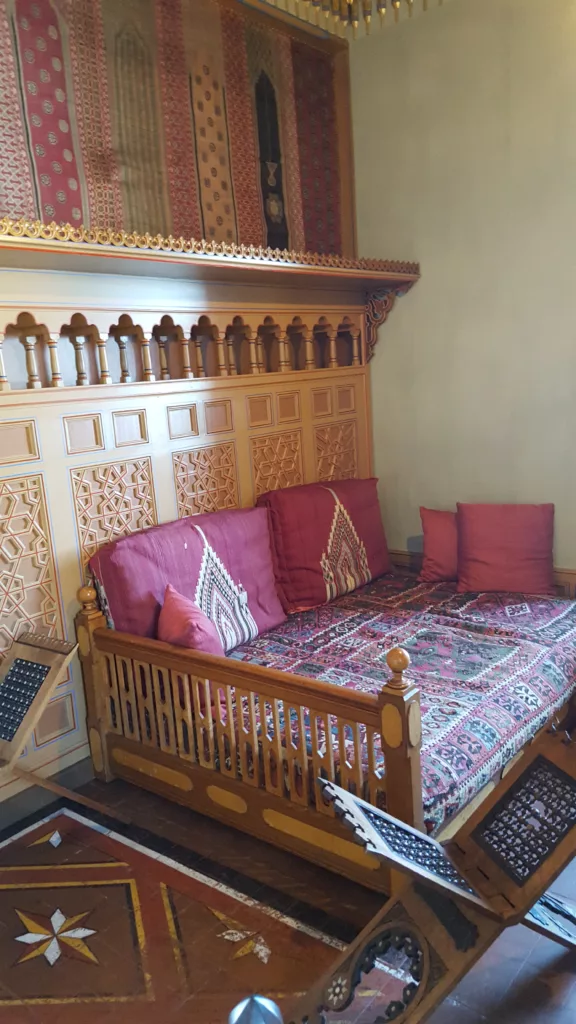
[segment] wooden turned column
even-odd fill
[[[353,328],[351,331],[353,351],[352,365],[357,366],[361,365],[361,330],[358,328]]]
[[[305,351],[305,369],[308,370],[315,369],[316,365],[314,353],[313,340],[308,328],[302,328],[302,336],[304,341]]]
[[[280,372],[288,372],[292,369],[289,355],[289,340],[287,335],[284,331],[278,334],[279,358],[279,368]]]
[[[238,374],[235,355],[234,344],[234,335],[228,334],[226,341],[228,353],[228,360],[229,374],[233,376]]]
[[[196,354],[197,370],[199,377],[205,377],[205,372],[202,351],[202,343],[200,337],[195,337],[194,340]]]
[[[63,387],[63,380],[59,365],[58,348],[59,335],[49,335],[47,339],[47,344],[49,351],[49,355],[51,376],[50,387]]]
[[[189,343],[189,339],[182,333],[179,339],[180,343],[180,350],[182,366],[182,375],[183,379],[192,379],[194,375],[191,365]]]
[[[141,352],[143,371],[143,377],[144,381],[155,381],[155,375],[152,368],[150,345],[150,335],[142,333],[139,340]]]
[[[389,814],[420,830],[424,830],[420,752],[421,748],[421,721],[419,689],[403,677],[410,664],[410,658],[407,652],[401,648],[393,648],[385,658],[393,676],[380,691],[379,698],[382,744],[385,760],[386,794],[386,809]]]
[[[27,381],[27,389],[37,389],[42,387],[40,377],[39,377],[35,350],[36,340],[36,336],[26,336],[20,339],[25,351],[26,367],[28,380]]]
[[[228,375],[228,371],[226,362],[225,345],[225,336],[216,327],[214,333],[217,349],[217,355],[218,375],[222,377]]]
[[[329,345],[329,362],[328,364],[330,369],[338,367],[336,340],[337,335],[336,332],[330,329],[327,333]]]
[[[249,343],[249,350],[250,370],[251,374],[259,374],[259,369],[257,353],[257,342],[252,331],[248,329],[247,336]]]
[[[112,382],[108,364],[106,347],[107,343],[107,339],[105,339],[97,332],[96,338],[99,372],[99,384],[109,384]]]
[[[118,336],[116,339],[119,350],[121,371],[120,382],[125,383],[131,382],[131,376],[128,365],[127,352],[127,343],[128,339],[127,336]]]
[[[84,345],[86,340],[84,336],[73,336],[69,338],[74,350],[76,371],[76,386],[84,386],[88,384],[88,378],[86,370],[84,354]]]
[[[166,336],[159,336],[157,340],[159,356],[160,372],[160,380],[170,380],[170,374],[168,368],[167,353],[166,349],[169,338]]]
[[[0,335],[0,391],[6,391],[11,390],[10,384],[6,375],[2,347],[4,339],[4,335]]]

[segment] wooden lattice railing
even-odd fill
[[[390,812],[420,827],[422,823],[419,693],[401,675],[409,664],[408,654],[400,650],[389,651],[387,660],[393,676],[375,695],[226,658],[220,658],[101,628],[102,618],[94,603],[94,590],[82,588],[84,610],[77,618],[87,697],[90,729],[99,733],[104,776],[108,735],[117,735],[143,746],[153,759],[154,750],[218,774],[331,817],[334,810],[323,801],[317,778],[332,779],[376,805],[386,805]]]

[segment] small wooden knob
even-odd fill
[[[77,596],[80,603],[86,607],[95,606],[97,595],[96,590],[90,586],[84,586],[79,589]]]
[[[399,647],[392,648],[387,654],[386,661],[388,666],[391,671],[396,674],[400,674],[404,672],[409,668],[410,662],[410,657],[406,650]]]

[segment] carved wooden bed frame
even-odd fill
[[[72,633],[78,586],[81,609],[75,619],[87,708],[88,741],[98,778],[123,778],[381,891],[389,891],[388,870],[353,842],[314,781],[320,774],[362,792],[375,804],[385,795],[388,812],[410,824],[422,827],[419,692],[403,674],[409,662],[404,652],[389,652],[392,680],[373,696],[306,678],[171,647],[109,630],[84,572],[97,547],[124,532],[189,514],[253,503],[261,492],[290,484],[368,475],[372,472],[369,364],[378,331],[395,302],[418,278],[418,265],[285,253],[22,224],[0,220],[0,266],[18,268],[16,284],[32,297],[25,307],[1,300],[7,330],[0,337],[0,485],[15,503],[33,486],[38,527],[45,534],[50,620],[34,607],[36,628]],[[340,747],[346,735],[349,756],[339,759],[327,728],[326,749],[313,737],[311,755],[305,752],[302,726],[305,709],[316,723],[334,717]],[[81,275],[87,315],[76,312],[66,271]],[[120,306],[102,298],[104,282],[127,281]],[[116,482],[128,510],[119,523],[108,513]],[[282,744],[280,717],[300,721],[299,738]],[[268,705],[274,730],[258,735],[257,708]],[[38,269],[60,272],[48,296]],[[368,770],[362,772],[360,725],[367,736]],[[375,766],[378,741],[385,756],[385,780]],[[234,699],[250,712],[234,727]],[[226,706],[226,722],[202,709]],[[3,461],[1,443],[7,435],[13,448]],[[166,310],[164,290],[179,301]],[[17,613],[6,625],[18,632]],[[184,291],[202,282],[201,294]],[[71,686],[80,682],[73,663]]]

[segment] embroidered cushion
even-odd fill
[[[180,594],[169,584],[165,592],[164,602],[160,613],[158,625],[158,639],[171,644],[201,651],[205,653],[224,656],[224,649],[218,631],[213,623],[196,604]]]
[[[424,539],[423,560],[419,581],[428,583],[454,580],[458,578],[458,542],[457,519],[456,513],[448,511],[427,509],[421,506],[420,511]]]
[[[105,592],[111,620],[116,630],[155,638],[166,588],[170,584],[181,595],[196,604],[215,625],[226,652],[284,621],[285,617],[275,588],[267,513],[265,509],[241,509],[204,514],[175,521],[124,537],[100,550],[90,561],[90,567]]]
[[[458,565],[458,592],[505,592],[531,594],[553,594],[553,540],[554,504],[530,505],[462,504],[458,503],[459,560]]]
[[[270,510],[273,539],[274,564],[278,589],[284,608],[288,613],[306,610],[321,605],[368,583],[372,579],[389,571],[391,567],[377,495],[375,479],[338,481],[321,484],[305,485],[269,492],[259,497],[258,504]]]

